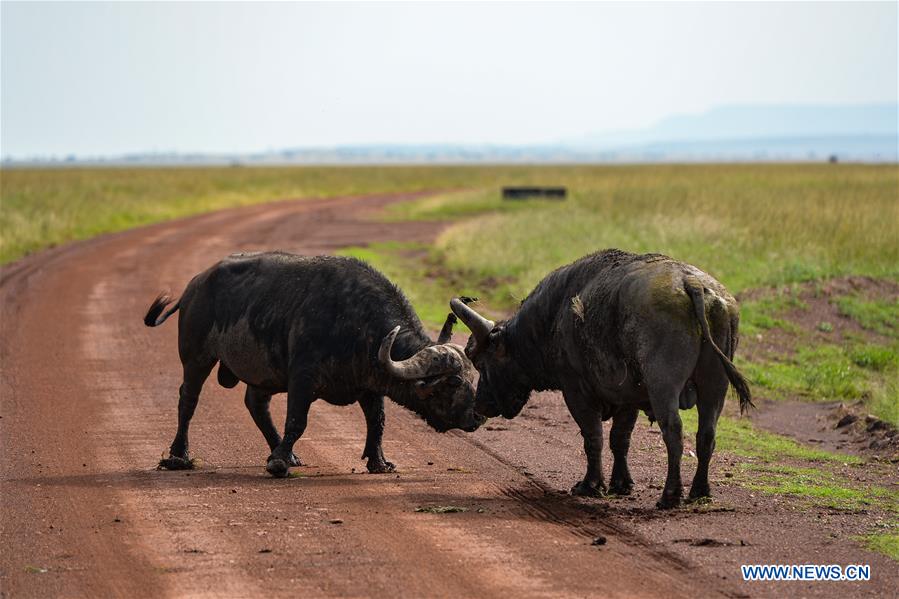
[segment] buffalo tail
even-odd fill
[[[180,306],[180,301],[163,313],[166,307],[175,300],[166,294],[160,294],[153,302],[149,308],[147,313],[144,318],[145,325],[149,327],[155,327],[160,325],[170,316],[178,310]]]
[[[724,368],[729,381],[736,391],[739,397],[741,414],[749,409],[755,407],[751,399],[751,393],[747,381],[732,362],[730,358],[722,352],[715,342],[710,332],[708,321],[705,313],[703,289],[701,285],[693,281],[687,280],[683,285],[691,300],[704,337],[717,354]],[[737,331],[731,331],[731,335],[736,335]]]

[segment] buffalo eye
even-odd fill
[[[435,387],[441,383],[444,379],[444,377],[438,377],[431,379],[420,379],[415,382],[415,387],[421,390],[428,389]]]

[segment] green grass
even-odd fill
[[[853,318],[864,328],[882,335],[899,338],[899,297],[892,300],[867,300],[856,295],[839,296],[835,301],[839,312],[843,315]]]
[[[899,491],[874,483],[857,481],[846,473],[873,467],[857,456],[832,452],[806,446],[791,439],[756,428],[750,421],[723,416],[719,421],[716,440],[716,452],[739,456],[728,484],[735,484],[752,491],[783,498],[798,505],[851,512],[869,512],[899,515]],[[858,539],[869,548],[898,559],[895,534],[877,532]],[[694,438],[697,427],[697,413],[694,409],[681,412],[685,438]]]
[[[837,309],[831,321],[819,321],[813,329],[805,330],[789,319],[808,310],[808,304],[801,298],[818,297],[816,289],[793,285],[775,289],[759,297],[757,293],[741,303],[741,332],[744,339],[743,347],[751,347],[758,337],[761,341],[761,351],[750,352],[750,358],[738,355],[738,363],[759,391],[766,397],[779,399],[840,400],[851,402],[861,399],[866,401],[869,411],[899,427],[899,327],[899,299],[867,297],[860,291],[829,297],[828,301]],[[848,317],[871,334],[858,332],[841,324],[841,338],[833,335],[833,342],[824,341],[816,332],[829,336],[837,329],[833,323]]]
[[[802,499],[815,506],[848,511],[869,509],[873,507],[884,510],[899,511],[899,495],[876,485],[869,485],[862,487],[853,487],[845,485],[837,475],[819,469],[809,468],[781,467],[777,469],[766,468],[750,464],[741,466],[744,473],[740,482],[747,488],[775,495],[787,495]]]
[[[865,536],[861,539],[869,549],[885,554],[895,560],[899,561],[899,533],[879,533]]]
[[[860,345],[850,349],[848,353],[849,359],[856,365],[865,369],[880,372],[890,369],[899,369],[899,351],[895,348],[886,346],[874,345]]]
[[[209,210],[282,198],[446,189],[469,190],[395,207],[390,217],[443,219],[477,215],[481,218],[463,220],[442,237],[437,247],[449,267],[477,279],[510,279],[510,285],[496,291],[495,300],[508,307],[551,269],[589,252],[612,246],[637,251],[661,251],[696,264],[717,276],[734,291],[754,286],[810,279],[842,273],[897,277],[899,260],[894,225],[899,217],[899,175],[892,165],[651,165],[643,166],[396,167],[188,168],[146,169],[5,169],[0,172],[0,262],[6,262],[36,249],[105,232]],[[571,198],[564,202],[540,201],[510,202],[499,198],[502,184],[542,184],[568,185]]]
[[[756,388],[774,398],[803,398],[815,401],[827,401],[840,400],[850,402],[862,399],[867,401],[872,411],[895,426],[899,426],[899,359],[899,345],[885,346],[858,342],[840,345],[828,344],[800,347],[795,354],[775,360],[750,361],[739,359],[738,365]]]
[[[70,241],[150,223],[217,209],[283,199],[429,190],[461,189],[467,187],[492,188],[506,181],[528,183],[541,176],[525,168],[443,167],[252,167],[208,168],[0,169],[0,265],[37,250]]]
[[[745,367],[746,373],[754,384],[764,387],[776,393],[798,395],[820,400],[852,399],[864,396],[867,378],[865,371],[851,360],[844,348],[829,344],[800,348],[795,356],[778,362],[747,363]]]
[[[443,193],[423,199],[401,202],[388,207],[385,218],[389,220],[407,221],[412,220],[453,220],[492,211],[504,211],[521,207],[509,202],[502,202],[498,193],[494,190],[475,189],[471,190],[454,191]]]
[[[722,416],[719,421],[716,438],[716,448],[737,455],[770,464],[774,464],[792,460],[799,460],[807,462],[843,464],[859,464],[863,461],[856,456],[835,453],[807,446],[783,436],[767,432],[757,428],[748,419],[738,419]],[[681,412],[685,437],[694,437],[697,429],[697,414],[695,409]]]
[[[567,202],[543,202],[527,209],[497,211],[457,223],[440,238],[436,248],[448,267],[475,280],[510,276],[514,282],[506,287],[490,289],[490,300],[498,308],[510,308],[550,270],[600,248],[615,247],[637,252],[659,251],[694,264],[716,276],[735,293],[748,288],[814,280],[843,273],[899,278],[899,251],[894,224],[899,221],[899,175],[893,166],[856,166],[829,168],[824,165],[760,165],[742,166],[674,165],[627,167],[585,167],[557,182],[569,184],[571,196]],[[481,197],[477,203],[484,208],[499,205],[498,191],[493,201]],[[450,206],[431,206],[426,213],[450,210]]]
[[[763,330],[778,329],[789,331],[795,331],[795,326],[781,316],[786,312],[792,310],[807,310],[807,305],[789,288],[781,288],[773,295],[742,302],[740,306],[740,327],[742,335],[753,335]]]
[[[874,484],[850,481],[845,475],[845,468],[869,468],[862,459],[854,455],[836,453],[806,446],[791,439],[756,428],[750,421],[722,416],[719,421],[716,440],[716,450],[740,457],[732,483],[748,489],[770,495],[782,496],[803,505],[851,512],[873,510],[895,514],[899,512],[899,491]],[[859,539],[870,549],[884,553],[898,560],[895,533],[875,533]],[[694,438],[697,427],[697,414],[695,409],[681,412],[685,437]]]

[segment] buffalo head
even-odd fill
[[[509,351],[504,323],[497,324],[483,317],[461,300],[454,297],[450,304],[453,313],[466,324],[472,332],[464,351],[480,374],[476,393],[475,411],[488,417],[502,416],[506,418],[513,418],[520,412],[529,398],[530,390],[525,373]]]
[[[395,379],[411,386],[411,391],[416,399],[408,406],[421,415],[436,431],[443,432],[457,427],[469,433],[475,430],[487,419],[474,411],[476,370],[460,345],[442,343],[424,348],[406,360],[394,361],[391,357],[391,349],[401,327],[397,326],[383,339],[379,352],[379,359],[386,372]]]

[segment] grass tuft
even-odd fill
[[[873,534],[860,538],[869,549],[885,554],[894,560],[899,561],[899,533],[885,533]]]
[[[899,297],[892,300],[867,300],[856,295],[838,297],[835,302],[840,313],[855,320],[864,328],[886,336],[899,337]]]

